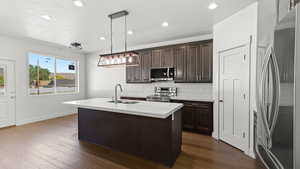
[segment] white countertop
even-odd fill
[[[139,101],[135,104],[128,104],[118,103],[118,104],[107,102],[112,100],[108,98],[92,98],[94,99],[81,100],[64,102],[64,104],[73,105],[76,107],[89,109],[98,110],[108,111],[111,112],[127,114],[157,118],[161,118],[164,119],[168,117],[178,110],[182,108],[184,104],[176,103],[167,103],[157,102]]]

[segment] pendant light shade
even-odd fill
[[[110,67],[118,65],[135,66],[139,66],[140,62],[140,58],[137,52],[133,51],[127,51],[127,17],[125,17],[129,14],[126,10],[118,12],[108,15],[108,16],[110,19],[110,25],[111,45],[111,53],[109,54],[104,54],[100,55],[100,60],[99,58],[98,66],[103,67]],[[112,30],[112,20],[120,17],[124,17],[125,24],[124,25],[124,33],[125,39],[124,44],[125,48],[124,52],[114,53],[113,52]]]
[[[134,66],[139,66],[140,62],[140,58],[138,54],[139,53],[133,52],[120,52],[122,53],[118,53],[108,54],[100,55],[100,60],[99,58],[98,66],[103,67],[110,67],[119,65]]]

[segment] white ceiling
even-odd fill
[[[83,0],[85,5],[82,9],[74,6],[71,0],[1,0],[0,11],[0,34],[36,39],[67,46],[74,41],[78,41],[82,43],[85,51],[89,52],[102,50],[109,48],[109,21],[108,14],[122,10],[127,10],[131,13],[128,17],[128,28],[134,31],[133,35],[129,36],[129,46],[133,46],[176,39],[202,35],[212,33],[212,28],[213,24],[231,15],[256,0],[215,0],[219,5],[218,9],[211,11],[207,7],[211,0]],[[124,39],[123,30],[123,19],[118,19],[114,21],[114,39],[115,47],[119,49]],[[48,21],[41,18],[40,15],[50,15],[54,20]],[[160,27],[163,21],[169,22],[169,27],[165,28]],[[107,37],[105,41],[100,40],[101,36]]]

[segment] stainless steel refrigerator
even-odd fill
[[[257,90],[256,94],[257,106],[257,111],[255,114],[255,147],[257,158],[263,165],[266,169],[300,169],[296,162],[297,154],[297,142],[296,137],[299,132],[297,129],[297,103],[297,90],[298,76],[297,72],[300,66],[297,63],[299,54],[297,48],[299,48],[299,24],[297,15],[299,15],[299,7],[298,0],[258,0],[258,46],[257,79]]]

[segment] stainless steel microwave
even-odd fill
[[[167,81],[174,80],[174,74],[175,76],[174,68],[155,68],[151,69],[150,75],[151,77],[151,81]]]

